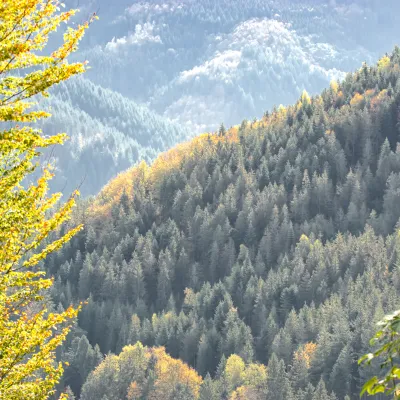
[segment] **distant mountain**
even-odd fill
[[[50,154],[57,168],[56,178],[52,186],[54,190],[62,190],[66,195],[79,186],[83,195],[96,194],[107,181],[123,170],[133,165],[140,160],[150,161],[154,159],[157,154],[188,138],[186,130],[157,115],[144,106],[139,105],[133,101],[109,89],[105,89],[82,77],[77,77],[56,87],[48,99],[41,100],[41,105],[46,109],[50,109],[53,115],[42,123],[43,131],[47,134],[54,134],[58,132],[65,132],[71,137],[64,147],[56,146]]]
[[[244,118],[251,119],[276,105],[293,103],[305,88],[311,94],[320,92],[333,78],[343,78],[346,72],[359,66],[363,61],[375,62],[381,54],[393,48],[400,38],[400,28],[395,18],[400,11],[400,3],[396,0],[381,1],[373,0],[279,0],[163,0],[139,1],[71,0],[69,4],[81,6],[85,15],[90,11],[97,11],[101,18],[91,28],[81,48],[93,67],[87,76],[98,84],[118,91],[128,97],[148,104],[151,109],[197,132],[215,129],[223,121],[229,125],[238,123]]]

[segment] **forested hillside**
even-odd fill
[[[95,194],[113,177],[139,160],[153,161],[158,154],[187,139],[195,134],[216,129],[223,120],[226,125],[238,124],[244,118],[251,120],[276,105],[294,103],[305,88],[311,94],[319,93],[333,79],[343,79],[346,72],[356,68],[364,61],[374,63],[381,54],[392,49],[400,32],[396,17],[400,9],[398,0],[377,1],[282,0],[201,0],[180,2],[175,0],[156,1],[100,0],[68,0],[66,5],[82,9],[75,22],[95,11],[100,16],[81,43],[80,50],[75,56],[77,60],[87,59],[91,67],[84,76],[54,89],[54,95],[42,104],[44,108],[53,107],[53,117],[42,124],[45,134],[66,131],[72,138],[63,151],[57,149],[51,153],[58,168],[52,189],[70,193],[79,186],[83,195]]]
[[[396,0],[260,0],[191,0],[187,1],[169,0],[132,1],[124,0],[69,0],[70,5],[80,7],[83,13],[96,11],[101,18],[86,37],[82,47],[83,53],[93,67],[86,75],[93,81],[140,102],[145,102],[150,108],[198,133],[214,129],[223,121],[227,124],[237,124],[244,118],[253,119],[275,105],[294,103],[304,89],[313,94],[319,93],[334,78],[343,78],[346,72],[354,70],[364,61],[375,62],[386,51],[390,51],[396,43],[400,30],[396,17],[400,11],[400,3]]]
[[[189,137],[187,131],[152,112],[144,106],[140,106],[131,100],[109,89],[105,89],[82,77],[77,77],[73,80],[61,84],[54,88],[51,97],[40,101],[40,105],[53,113],[52,117],[43,121],[40,125],[46,134],[53,135],[59,132],[67,132],[71,138],[62,149],[58,148],[53,149],[45,156],[52,156],[57,170],[56,179],[53,184],[53,190],[61,190],[68,195],[79,186],[83,195],[96,194],[110,179],[140,160],[151,162],[159,153],[168,149]]]
[[[84,221],[85,229],[58,253],[47,258],[45,267],[55,278],[53,297],[55,304],[64,307],[79,300],[89,301],[79,316],[78,326],[62,354],[70,363],[63,380],[78,396],[83,383],[82,399],[123,399],[153,398],[147,388],[153,387],[172,360],[157,371],[158,357],[145,358],[155,349],[126,348],[119,357],[109,356],[93,374],[89,374],[107,352],[120,353],[125,345],[140,342],[147,346],[163,346],[170,356],[182,360],[205,379],[199,390],[177,375],[165,392],[164,399],[302,399],[307,400],[358,399],[362,383],[380,367],[362,368],[357,363],[359,356],[369,350],[369,340],[375,330],[374,323],[386,313],[399,307],[400,281],[400,237],[398,233],[400,210],[400,49],[396,48],[392,55],[383,57],[375,67],[365,65],[339,82],[334,82],[318,96],[311,97],[305,92],[293,106],[267,111],[260,120],[202,135],[163,154],[150,166],[143,163],[118,176],[91,202],[81,205],[74,222]],[[136,370],[134,359],[144,363],[143,371]]]

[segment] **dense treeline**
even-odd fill
[[[358,367],[357,358],[368,350],[368,342],[374,331],[374,323],[387,311],[397,308],[400,285],[399,254],[400,182],[400,49],[396,48],[392,54],[381,59],[376,67],[363,66],[340,83],[335,82],[319,96],[310,98],[305,92],[294,106],[268,111],[261,120],[203,135],[159,157],[151,167],[141,164],[111,182],[95,200],[82,207],[76,218],[85,222],[86,229],[58,254],[48,257],[45,267],[56,277],[53,300],[62,307],[79,300],[89,300],[81,313],[71,348],[63,354],[71,361],[64,380],[77,393],[91,370],[107,352],[119,353],[125,345],[140,341],[146,346],[164,346],[170,356],[180,359],[195,369],[204,379],[201,398],[253,398],[233,392],[242,385],[246,391],[245,371],[260,362],[268,366],[268,374],[254,395],[257,399],[274,392],[274,399],[356,399],[363,383],[379,366],[366,369]],[[229,358],[244,375],[231,385],[224,385]],[[91,374],[82,393],[98,378]],[[116,398],[107,392],[107,400]]]

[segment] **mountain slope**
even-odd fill
[[[356,365],[359,355],[367,353],[375,322],[386,312],[399,308],[400,280],[398,265],[400,245],[398,231],[400,214],[400,149],[398,145],[400,121],[400,49],[396,48],[392,55],[383,57],[376,67],[363,67],[315,97],[305,94],[292,106],[267,112],[261,120],[211,134],[204,134],[163,154],[150,167],[143,163],[112,180],[99,195],[76,215],[76,221],[86,221],[86,228],[69,246],[46,262],[48,272],[56,276],[53,299],[64,307],[72,301],[88,299],[88,304],[80,314],[79,325],[93,345],[98,344],[102,352],[120,352],[123,346],[139,340],[148,346],[165,346],[168,353],[183,360],[205,377],[209,374],[219,380],[229,355],[238,354],[246,365],[256,362],[269,363],[270,376],[265,389],[277,399],[325,399],[332,390],[338,399],[357,398],[363,382],[380,368],[378,364],[367,370]],[[216,398],[228,398],[234,388],[216,385]],[[74,389],[79,393],[80,385],[76,380]]]
[[[56,180],[53,186],[53,190],[62,190],[67,194],[79,186],[84,195],[97,193],[107,181],[123,170],[141,160],[149,162],[155,158],[160,151],[165,151],[177,143],[188,138],[188,134],[185,130],[150,111],[145,106],[141,106],[117,93],[99,86],[86,79],[79,77],[58,86],[49,98],[41,101],[41,106],[52,111],[53,116],[44,122],[41,127],[46,134],[54,134],[61,131],[67,132],[71,138],[64,147],[55,148],[51,153],[57,167]]]
[[[78,4],[86,11],[98,11],[101,20],[90,31],[83,47],[85,56],[94,65],[88,76],[96,83],[120,92],[125,96],[145,103],[159,113],[188,127],[198,133],[216,129],[222,120],[229,125],[238,123],[244,118],[252,118],[275,105],[294,103],[304,89],[313,94],[319,93],[334,78],[342,78],[346,72],[358,67],[363,61],[375,62],[381,54],[393,48],[400,33],[395,17],[400,10],[400,3],[396,0],[381,2],[376,1],[288,0],[284,1],[268,0],[202,0],[180,2],[175,0],[130,2],[123,0],[112,2],[97,0]]]

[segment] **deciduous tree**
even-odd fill
[[[48,254],[57,250],[80,230],[81,225],[71,229],[52,242],[50,234],[70,218],[77,193],[73,194],[65,204],[55,207],[62,194],[48,195],[48,183],[52,176],[50,165],[44,165],[42,174],[34,184],[31,173],[38,167],[40,149],[63,143],[67,136],[61,134],[49,137],[43,135],[41,131],[25,125],[50,116],[44,111],[33,107],[36,94],[48,96],[48,90],[54,85],[84,71],[86,66],[82,63],[68,64],[67,58],[75,49],[90,21],[66,30],[62,45],[48,55],[45,48],[50,34],[75,14],[74,10],[60,12],[61,3],[56,0],[3,0],[0,5],[0,122],[3,128],[0,132],[0,399],[22,399],[45,399],[51,394],[63,371],[62,365],[55,362],[55,351],[65,338],[78,310],[72,307],[61,313],[51,312],[44,302],[44,293],[52,286],[52,280],[45,277],[45,273],[40,268],[41,262]]]

